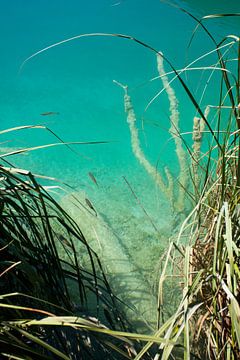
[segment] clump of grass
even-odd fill
[[[178,308],[173,316],[172,323],[166,333],[165,338],[177,341],[182,348],[182,355],[178,358],[219,359],[238,359],[240,355],[240,278],[239,265],[240,261],[239,234],[239,216],[240,172],[239,133],[240,129],[239,116],[239,87],[240,83],[239,66],[239,59],[235,58],[235,66],[229,66],[228,60],[232,53],[231,49],[235,44],[239,52],[239,38],[231,35],[215,46],[218,57],[216,67],[220,65],[219,90],[219,104],[215,107],[217,114],[215,123],[206,116],[202,117],[204,111],[200,110],[200,105],[196,106],[202,121],[212,124],[210,131],[214,135],[209,143],[208,151],[204,154],[200,154],[200,146],[193,153],[193,175],[195,194],[197,200],[192,211],[183,223],[177,241],[171,243],[167,257],[168,265],[174,258],[174,263],[182,264],[182,280],[183,296]],[[164,359],[169,357],[174,349],[173,345],[160,346],[159,358]],[[220,48],[228,40],[226,53],[222,54]],[[159,294],[159,299],[162,299],[162,281],[160,281]],[[224,16],[218,14],[208,18]],[[161,278],[166,281],[166,276],[162,274]]]
[[[90,247],[80,229],[70,216],[57,203],[29,171],[1,166],[0,171],[1,184],[0,193],[1,214],[0,233],[0,253],[1,257],[0,266],[1,287],[0,346],[0,353],[6,357],[22,356],[21,358],[34,358],[38,359],[55,358],[72,359],[81,357],[86,358],[100,358],[104,355],[114,359],[118,349],[117,342],[122,344],[118,350],[124,352],[125,340],[107,340],[98,333],[98,328],[107,331],[106,325],[116,330],[126,330],[127,326],[122,317],[120,310],[120,302],[113,294],[102,268],[100,261],[97,255]],[[83,252],[89,257],[91,268],[84,268],[81,260]],[[114,354],[108,355],[111,346]],[[88,328],[95,328],[94,335]],[[63,326],[65,321],[71,325]],[[128,339],[125,345],[130,347]],[[105,326],[100,322],[105,322]]]

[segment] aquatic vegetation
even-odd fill
[[[167,197],[173,206],[174,202],[173,193],[173,180],[170,175],[169,171],[166,170],[167,175],[168,179],[168,185],[165,184],[163,178],[157,170],[155,166],[154,166],[148,161],[141,148],[139,139],[138,130],[135,124],[137,119],[132,105],[131,99],[129,95],[127,90],[127,86],[124,86],[118,82],[114,81],[119,85],[124,88],[125,93],[124,98],[124,107],[127,114],[127,123],[128,121],[131,137],[131,143],[133,152],[136,157],[140,163],[145,169],[148,173],[148,174],[152,176],[154,180],[161,190]]]
[[[1,263],[1,287],[0,348],[1,354],[7,357],[18,356],[45,359],[54,354],[55,358],[70,359],[67,355],[74,354],[92,358],[97,353],[99,357],[104,356],[111,343],[106,347],[88,332],[87,327],[102,328],[100,317],[107,324],[109,320],[114,329],[125,330],[127,327],[118,308],[120,301],[113,295],[97,255],[88,244],[82,232],[76,223],[56,201],[50,195],[34,176],[28,171],[20,169],[5,167],[0,168],[1,178],[0,201],[1,206],[0,241]],[[89,267],[82,266],[82,252],[89,258]],[[63,321],[75,323],[70,325],[70,329],[63,327]],[[78,325],[82,328],[86,327],[85,331],[75,332]]]
[[[119,240],[99,211],[84,192],[70,195],[86,212],[78,212],[84,227],[73,219],[69,211],[59,204],[30,172],[12,167],[1,167],[1,226],[0,251],[5,257],[1,264],[1,276],[4,280],[1,308],[5,309],[0,318],[0,338],[2,355],[6,357],[58,358],[69,359],[79,358],[140,359],[236,359],[240,357],[240,328],[239,215],[240,157],[239,147],[240,103],[239,87],[240,83],[239,58],[234,58],[235,52],[239,53],[239,37],[231,34],[218,44],[203,24],[203,20],[223,16],[218,14],[206,17],[198,23],[212,40],[217,58],[215,65],[198,68],[219,73],[218,83],[219,89],[217,106],[211,106],[216,112],[210,117],[210,105],[202,106],[202,98],[198,102],[181,75],[187,71],[187,67],[178,71],[171,66],[172,72],[187,94],[197,113],[194,118],[192,135],[193,145],[188,151],[192,158],[188,165],[179,126],[178,102],[174,91],[163,68],[163,55],[144,43],[130,36],[118,34],[87,34],[74,37],[50,46],[29,57],[28,60],[50,48],[81,37],[107,35],[132,40],[156,53],[159,74],[169,99],[171,124],[169,131],[174,140],[179,166],[178,189],[174,189],[175,184],[169,169],[165,169],[166,181],[147,159],[141,148],[135,114],[127,87],[118,83],[124,90],[124,101],[130,133],[133,153],[168,198],[176,212],[184,211],[184,195],[190,177],[194,182],[187,192],[194,206],[181,225],[179,234],[172,233],[169,247],[159,261],[161,271],[158,281],[158,297],[154,303],[148,284],[130,261]],[[123,296],[124,305],[115,294],[119,291],[128,294],[128,289],[133,289],[132,294],[134,306],[130,310],[141,321],[146,308],[155,314],[155,322],[145,327],[150,334],[136,333],[128,322],[128,297]],[[178,305],[170,314],[166,300],[168,284],[172,281],[181,294]],[[51,144],[9,152],[0,158],[39,149],[57,144]],[[208,138],[208,146],[204,154],[201,148],[204,133]],[[122,278],[114,276],[121,266],[121,262],[125,262]],[[96,179],[90,171],[89,178],[98,187]],[[150,221],[152,227],[157,233],[157,227]],[[143,261],[150,261],[143,253]],[[229,58],[235,64],[229,66]],[[130,183],[124,178],[130,189]],[[208,88],[213,85],[208,81]]]
[[[219,104],[210,108],[216,110],[216,123],[211,128],[212,137],[206,153],[201,155],[200,148],[200,142],[209,114],[210,106],[206,107],[203,118],[196,117],[194,122],[193,135],[194,142],[192,156],[193,178],[197,196],[196,205],[182,225],[176,242],[172,242],[167,253],[166,262],[182,263],[182,275],[183,296],[178,309],[173,316],[173,321],[166,334],[166,339],[179,340],[183,334],[183,347],[182,358],[196,357],[202,359],[235,359],[239,357],[240,339],[239,316],[240,312],[239,299],[240,282],[239,263],[239,192],[240,174],[238,170],[240,161],[239,146],[239,59],[235,59],[235,66],[231,68],[227,59],[232,55],[231,51],[234,44],[239,50],[239,38],[235,36],[229,36],[219,44],[215,43],[218,57],[215,67],[221,64],[221,71],[219,81]],[[160,358],[168,358],[174,348],[173,345],[161,346]],[[220,49],[223,43],[230,39],[227,49],[223,56]],[[166,281],[164,274],[160,279],[159,298],[161,298],[162,286],[162,281]],[[213,15],[208,18],[220,17],[225,15]],[[172,275],[181,274],[179,270]],[[204,181],[200,180],[199,174]]]
[[[163,64],[163,58],[161,54],[157,54],[157,66],[159,74],[165,90],[168,96],[169,101],[170,121],[170,125],[169,134],[173,137],[175,144],[176,149],[176,153],[179,164],[179,175],[177,180],[178,184],[178,193],[174,195],[174,189],[172,176],[169,169],[165,167],[165,171],[167,176],[170,189],[168,189],[168,195],[169,199],[172,204],[173,208],[176,212],[180,212],[184,211],[185,207],[186,189],[189,182],[189,178],[187,172],[188,163],[186,150],[183,147],[183,140],[180,133],[179,116],[178,105],[178,101],[173,88],[169,83]]]
[[[169,99],[170,123],[171,124],[169,132],[175,143],[176,149],[176,153],[179,164],[179,175],[177,181],[174,180],[168,167],[164,169],[167,180],[167,183],[156,167],[152,165],[143,152],[141,148],[138,130],[136,126],[136,121],[137,121],[130,97],[127,90],[127,86],[125,86],[116,81],[113,81],[125,90],[124,101],[124,107],[127,114],[127,119],[131,136],[131,142],[133,153],[140,163],[154,180],[168,200],[172,208],[176,213],[180,213],[185,210],[186,194],[185,190],[187,187],[189,180],[187,170],[188,164],[186,151],[183,147],[183,141],[180,134],[179,121],[178,101],[176,97],[174,89],[170,85],[163,66],[163,56],[161,53],[157,53],[157,66],[159,75]],[[201,138],[199,138],[199,150],[201,145]],[[177,191],[176,190],[175,182],[178,182]]]

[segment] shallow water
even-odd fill
[[[96,221],[94,211],[87,222],[81,221],[77,211],[71,204],[71,196],[60,192],[64,206],[70,211],[87,233],[92,226],[95,230],[87,235],[95,248],[100,247],[107,272],[113,276],[127,268],[123,263],[112,267],[111,262],[120,253],[131,266],[126,271],[135,270],[135,281],[141,283],[140,276],[148,285],[144,289],[154,298],[154,285],[160,258],[180,220],[173,214],[169,201],[133,154],[127,116],[124,112],[123,90],[112,81],[116,80],[128,86],[136,114],[141,146],[147,158],[164,177],[164,167],[168,166],[173,176],[175,192],[178,187],[179,166],[174,144],[168,131],[170,127],[169,100],[164,92],[145,110],[150,101],[163,86],[160,80],[148,81],[158,75],[156,57],[153,51],[131,40],[102,36],[81,38],[50,49],[29,60],[20,71],[21,63],[33,53],[54,43],[79,34],[98,32],[128,34],[162,52],[177,70],[215,48],[203,31],[198,31],[190,47],[188,46],[195,24],[193,20],[178,9],[156,0],[150,1],[127,0],[77,1],[51,0],[34,1],[28,0],[23,2],[2,0],[0,6],[1,33],[5,35],[0,42],[1,52],[0,64],[1,92],[0,109],[1,129],[24,125],[43,125],[50,129],[66,142],[106,142],[108,143],[71,145],[71,150],[64,145],[28,152],[26,156],[18,155],[7,158],[15,165],[30,168],[33,172],[55,177],[69,184],[87,208],[86,198],[90,200],[98,214],[99,221],[111,228],[111,235],[96,234]],[[30,129],[2,134],[2,154],[18,149],[59,142],[55,136],[45,129]],[[176,1],[199,17],[211,12],[240,12],[238,1],[202,2],[196,1]],[[204,110],[207,104],[216,104],[214,89],[201,96],[210,72],[190,71],[184,78]],[[181,132],[191,132],[196,111],[177,80],[172,83],[179,102]],[[209,27],[218,39],[227,34],[237,32],[239,24],[238,18],[212,19]],[[217,62],[214,54],[197,62],[195,66],[203,66]],[[135,291],[127,281],[127,285],[121,293],[125,302]],[[191,133],[184,135],[185,143],[192,147]],[[183,212],[183,216],[190,210],[189,202]],[[88,173],[94,174],[97,184]],[[218,79],[214,73],[210,81]],[[113,241],[110,250],[107,241]],[[165,71],[170,70],[165,61]],[[47,112],[57,113],[43,116]]]

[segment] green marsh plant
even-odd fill
[[[218,43],[205,26],[205,21],[226,16],[239,16],[239,14],[218,14],[205,17],[199,20],[185,10],[180,9],[197,21],[197,28],[201,27],[212,41],[214,48],[181,70],[176,70],[164,55],[145,43],[128,35],[96,33],[79,35],[59,42],[37,52],[24,61],[23,65],[35,56],[63,43],[89,36],[111,36],[131,40],[154,52],[160,65],[163,58],[169,66],[174,80],[179,81],[196,110],[192,134],[194,145],[185,149],[190,156],[188,168],[193,189],[186,191],[192,202],[192,210],[182,223],[179,233],[172,238],[166,254],[159,280],[158,305],[156,312],[158,319],[156,329],[151,335],[142,335],[129,332],[117,309],[117,300],[112,294],[96,254],[89,248],[79,228],[29,173],[2,168],[1,213],[3,221],[1,227],[1,254],[6,253],[2,266],[1,275],[10,290],[2,296],[2,306],[6,311],[2,312],[0,340],[5,347],[12,349],[3,351],[16,358],[19,347],[25,357],[46,358],[52,353],[61,358],[78,358],[78,352],[82,351],[80,358],[101,358],[102,354],[108,358],[149,359],[238,359],[240,355],[240,294],[239,247],[240,225],[239,221],[240,169],[239,137],[240,125],[240,43],[238,35],[229,35]],[[204,109],[189,88],[183,76],[185,72],[195,70],[192,65],[211,54],[216,54],[216,64],[197,68],[219,74],[218,97],[217,105],[206,104]],[[182,297],[174,313],[163,321],[161,314],[164,310],[164,285],[168,282],[169,276],[176,276],[182,291]],[[174,97],[169,107],[175,118],[172,131],[180,162],[185,160],[183,135],[178,127],[176,98],[162,67],[159,71],[165,90]],[[125,104],[132,140],[133,150],[146,169],[156,170],[146,161],[137,140],[136,118],[128,93],[128,87],[120,85],[125,89]],[[82,243],[91,260],[92,266],[91,272],[82,269],[78,255],[74,247],[73,236]],[[82,315],[90,290],[96,297],[96,319],[87,318]],[[71,254],[67,263],[60,260],[55,241],[62,243],[64,239],[70,242]],[[67,282],[70,278],[78,289],[80,308],[76,318],[76,304],[72,303]],[[100,311],[103,304],[111,307],[112,322],[104,318],[110,325],[107,329],[100,320]],[[52,218],[60,224],[69,238],[59,238],[52,223]],[[201,148],[202,136],[206,134],[210,140],[204,154]],[[179,181],[184,189],[186,179],[183,166],[180,170]],[[42,283],[52,287],[45,298]],[[14,303],[17,294],[11,290],[11,285],[15,283],[19,303]],[[69,331],[77,337],[69,342]],[[29,288],[34,288],[34,295],[30,299]],[[32,305],[41,301],[41,309]],[[169,189],[171,177],[166,172]],[[26,319],[24,310],[32,315]],[[210,108],[215,110],[214,116],[209,113]],[[23,258],[27,264],[21,269]],[[215,86],[209,80],[207,87]],[[34,350],[29,344],[36,344]],[[52,339],[47,344],[45,339]]]
[[[108,345],[101,344],[100,335],[92,336],[87,327],[108,330],[100,322],[105,321],[115,329],[125,330],[126,326],[118,309],[119,305],[118,299],[113,295],[96,253],[91,249],[78,226],[50,195],[31,172],[21,169],[0,166],[1,181],[0,198],[1,207],[0,242],[1,268],[0,273],[1,283],[0,350],[1,354],[11,358],[17,357],[25,359],[32,358],[36,359],[55,358],[71,359],[80,357],[87,358],[100,358],[108,353],[111,340]],[[82,264],[82,255],[83,251],[89,257],[91,268],[85,268]],[[71,325],[64,326],[65,321]],[[110,358],[115,358],[113,354]]]

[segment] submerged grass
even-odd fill
[[[216,65],[208,68],[219,73],[219,90],[215,124],[210,120],[181,76],[189,67],[178,71],[167,61],[174,75],[180,82],[192,103],[210,135],[209,147],[204,155],[197,147],[197,156],[188,149],[192,159],[189,171],[194,183],[189,193],[194,208],[182,224],[179,234],[173,238],[167,251],[158,285],[157,328],[153,334],[143,335],[132,332],[120,311],[120,302],[113,294],[96,253],[91,249],[78,226],[40,184],[29,171],[1,166],[1,208],[0,240],[1,268],[1,285],[0,352],[3,357],[21,359],[47,359],[51,358],[74,359],[155,359],[240,359],[240,278],[239,261],[240,241],[239,203],[240,193],[240,163],[239,142],[240,120],[240,44],[238,36],[230,35],[218,44],[201,21],[231,14],[216,14],[197,21],[213,42],[217,56]],[[170,276],[180,279],[182,297],[174,313],[166,321],[164,290]],[[23,64],[35,56],[55,46],[86,36],[115,36],[132,40],[162,56],[159,52],[139,40],[127,35],[98,33],[79,35],[52,45],[30,56]],[[91,269],[84,269],[81,258],[83,252],[90,258]],[[238,56],[234,65],[229,66],[233,45]],[[68,262],[60,256],[59,247],[64,249]],[[76,242],[81,244],[82,254],[77,249]],[[223,115],[226,108],[229,113]],[[208,87],[214,86],[209,82]]]
[[[57,316],[78,316],[78,322],[82,324],[86,322],[91,328],[101,328],[101,319],[117,329],[123,330],[127,328],[119,310],[119,301],[113,294],[103,271],[97,254],[91,249],[78,226],[39,183],[31,173],[20,169],[0,167],[1,179],[0,200],[1,208],[0,240],[1,268],[1,311],[0,328],[1,354],[11,357],[22,355],[22,358],[49,358],[53,352],[59,358],[70,358],[66,354],[76,354],[71,357],[101,358],[108,351],[109,345],[105,346],[97,336],[92,337],[87,328],[80,332],[76,330],[77,324],[70,329],[64,327],[64,320],[59,320],[58,329],[51,320]],[[88,270],[82,266],[82,251],[89,257],[91,266]],[[41,322],[46,316],[50,318],[48,326],[42,326]],[[68,260],[62,259],[64,251]],[[34,326],[30,328],[30,324],[34,320]]]
[[[174,316],[171,331],[167,332],[166,339],[175,339],[183,336],[183,352],[180,358],[188,359],[196,357],[200,359],[238,359],[240,355],[240,309],[239,232],[239,166],[240,162],[239,145],[239,105],[240,101],[239,92],[240,81],[239,70],[239,58],[235,60],[235,67],[228,68],[228,58],[232,56],[230,52],[232,43],[228,44],[228,51],[221,55],[219,48],[227,39],[234,39],[236,51],[239,55],[239,37],[231,35],[218,44],[211,38],[217,47],[218,61],[221,67],[221,75],[219,79],[219,102],[217,108],[217,121],[211,131],[214,135],[215,144],[210,143],[208,151],[198,161],[201,165],[201,183],[198,182],[197,190],[199,194],[193,210],[183,223],[176,243],[172,244],[170,249],[173,259],[182,262],[183,276],[183,297],[179,307]],[[161,345],[159,358],[164,359],[169,357],[173,348],[170,343],[165,346]],[[206,18],[213,18],[222,16],[218,14]],[[228,109],[229,114],[223,114],[224,109]],[[192,169],[195,173],[195,163]],[[201,114],[197,105],[196,110]]]

